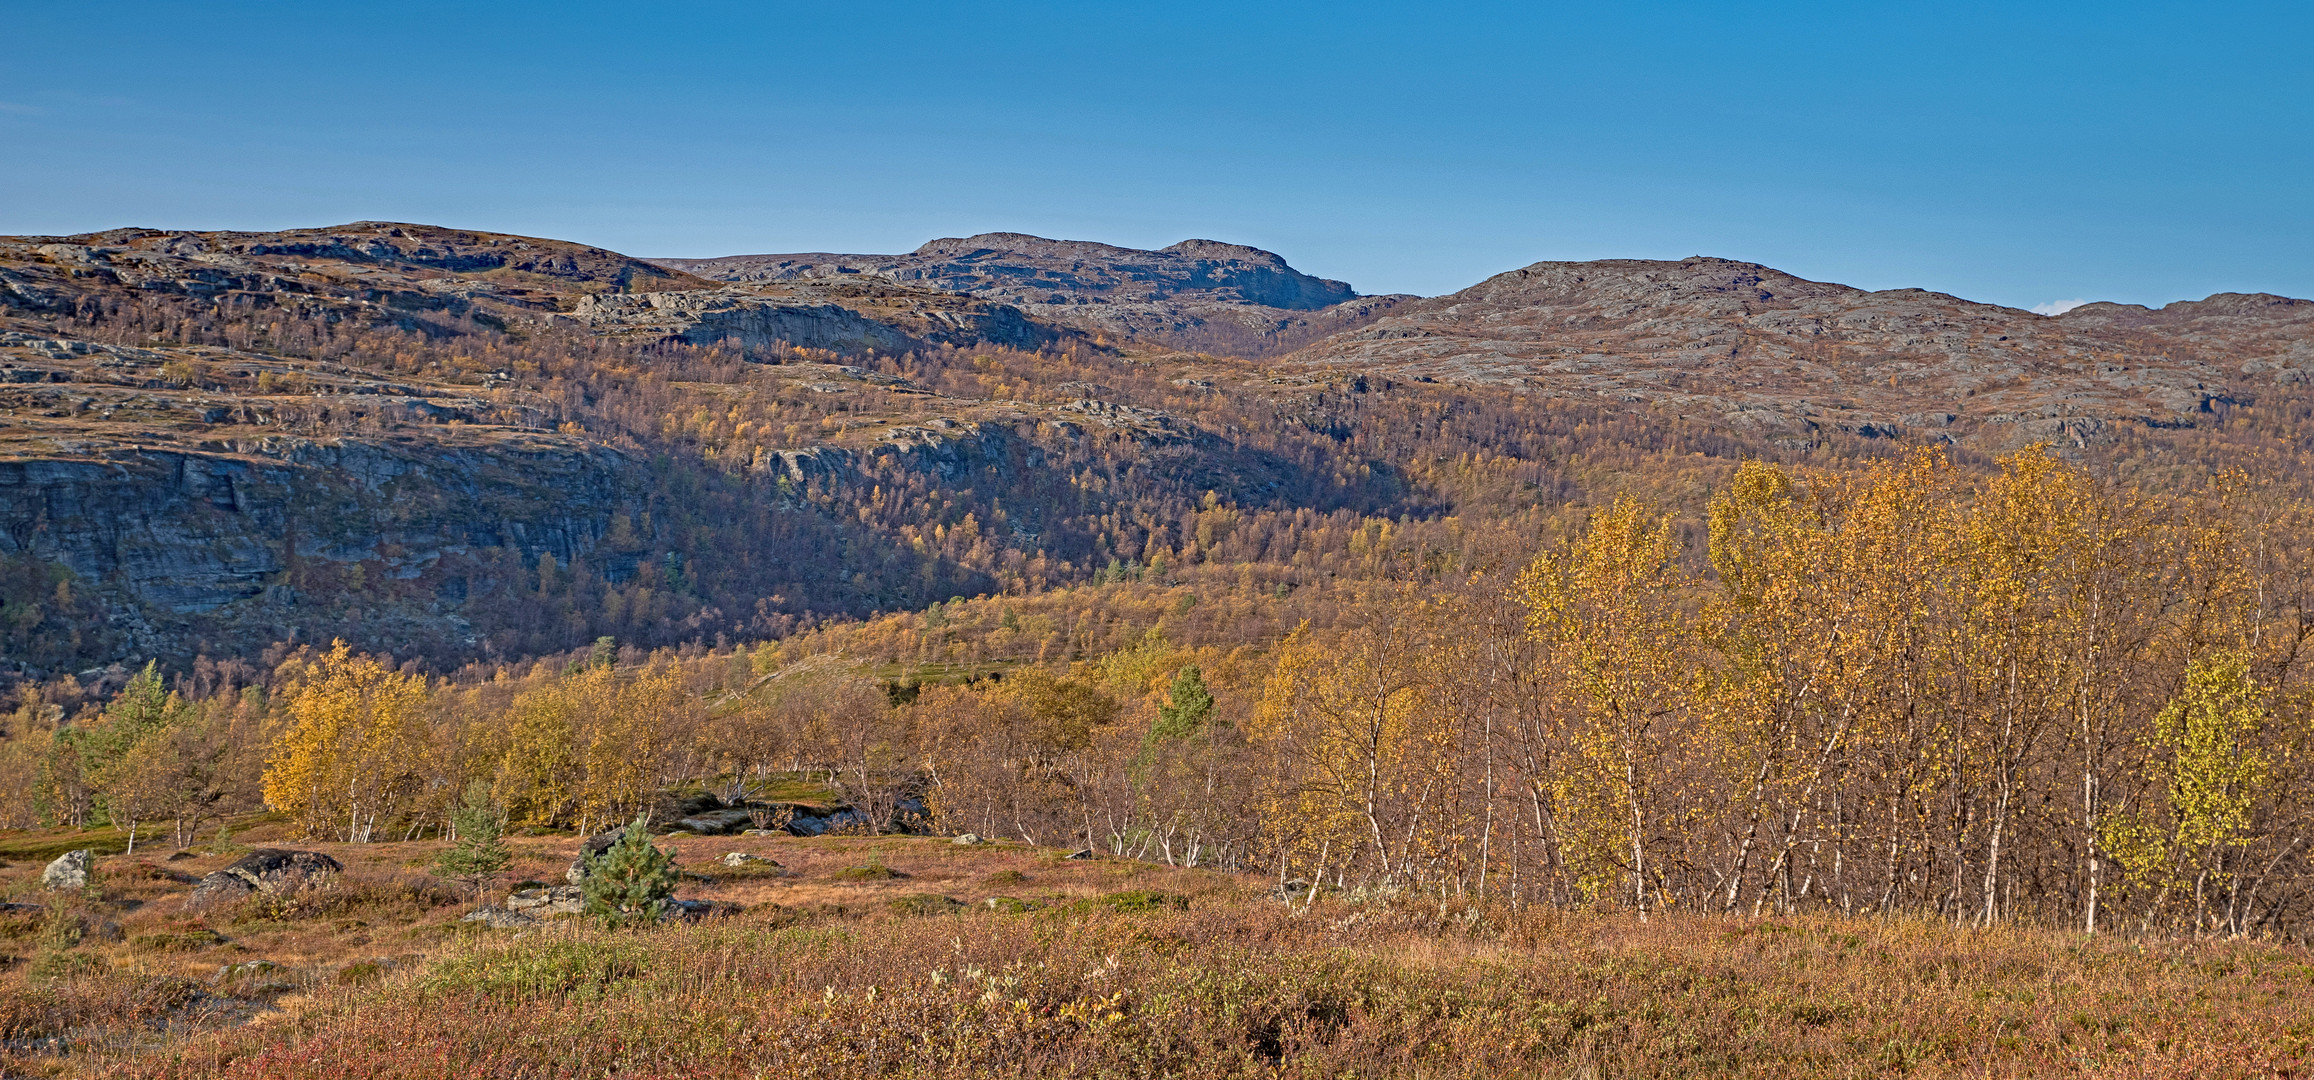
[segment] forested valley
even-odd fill
[[[2034,448],[1978,472],[1931,451],[1835,471],[1745,463],[1709,497],[1694,558],[1677,515],[1628,496],[1598,508],[1539,551],[1412,546],[1388,521],[1369,522],[1339,542],[1350,577],[1287,589],[1254,560],[1169,580],[1162,550],[1103,584],[984,596],[737,645],[643,649],[605,637],[589,650],[436,674],[336,645],[140,673],[112,701],[71,718],[31,688],[9,722],[6,824],[133,825],[184,846],[221,814],[270,806],[316,837],[359,842],[438,835],[469,781],[484,780],[517,827],[586,831],[664,809],[672,791],[709,791],[736,807],[776,781],[815,777],[841,793],[861,830],[960,833],[1271,875],[1297,892],[1348,889],[1476,901],[1653,911],[1919,913],[1978,926],[2006,922],[2200,933],[2301,932],[2307,915],[2308,595],[2304,508],[2237,474],[2159,496],[2119,485]],[[1224,541],[1202,528],[1188,558],[1203,566]]]

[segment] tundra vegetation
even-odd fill
[[[23,1068],[142,1075],[1376,1074],[2017,1073],[2273,1075],[2306,1064],[2309,897],[2309,525],[2303,505],[2234,473],[2149,493],[2032,449],[1976,469],[1931,451],[1822,471],[1755,462],[1733,470],[1691,518],[1626,496],[1542,532],[1539,546],[1430,546],[1372,521],[1345,545],[1367,570],[1300,596],[1184,583],[1152,560],[1085,587],[964,599],[742,646],[594,647],[524,663],[435,672],[339,644],[136,674],[116,696],[68,718],[30,687],[7,723],[5,804],[12,946],[29,954],[0,979],[7,1054]],[[587,898],[603,915],[507,935],[455,920],[488,874],[557,883],[580,836],[623,824],[631,903],[596,881]],[[173,897],[252,838],[325,848],[348,866],[337,878],[190,913]],[[109,853],[90,888],[60,895],[37,886],[44,857],[85,846]],[[734,914],[661,924],[667,883]],[[692,830],[670,868],[635,821]]]

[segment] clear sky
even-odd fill
[[[644,255],[905,251],[932,237],[1003,229],[1148,247],[1196,237],[1255,244],[1364,291],[1436,294],[1536,260],[1720,255],[1868,288],[1920,286],[2014,306],[2091,298],[2155,304],[2227,290],[2314,296],[2314,5],[2078,3],[1576,4],[1007,3],[127,3],[0,0],[0,233],[68,233],[120,226],[259,229],[385,218],[548,236]]]

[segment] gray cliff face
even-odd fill
[[[854,354],[872,351],[890,354],[941,344],[968,346],[984,343],[1031,350],[1063,340],[1067,335],[1033,321],[1016,307],[955,297],[863,295],[858,289],[806,285],[771,294],[741,288],[587,296],[579,300],[571,318],[595,332],[617,337],[645,337],[704,345],[727,343],[752,351],[787,346]],[[832,300],[881,301],[873,317]]]
[[[460,644],[470,629],[459,613],[472,558],[493,548],[568,561],[597,547],[611,515],[631,497],[622,455],[597,447],[540,437],[465,447],[399,447],[348,440],[262,439],[216,454],[147,447],[41,460],[0,460],[0,555],[62,565],[80,588],[103,600],[114,636],[134,655],[178,655],[208,645],[221,648],[345,635],[367,643],[420,650]]]
[[[730,341],[749,349],[766,349],[778,344],[851,353],[869,350],[900,352],[914,344],[909,336],[884,323],[870,320],[837,305],[788,303],[758,297],[735,289],[707,292],[665,292],[584,296],[572,316],[597,332],[649,334],[702,345]]]

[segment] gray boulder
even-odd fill
[[[537,918],[546,918],[563,915],[575,915],[583,913],[584,903],[583,889],[574,885],[565,885],[521,890],[509,895],[505,905],[507,910]]]
[[[951,844],[964,846],[975,845],[982,843],[982,838],[976,834],[967,832],[958,835],[951,840]]]
[[[42,881],[45,888],[52,890],[77,890],[85,888],[89,882],[94,853],[91,849],[80,849],[63,854],[49,864],[43,872]]]
[[[694,922],[713,917],[724,917],[740,913],[743,909],[739,904],[721,901],[689,900],[670,900],[664,917],[671,920]]]
[[[527,912],[492,906],[484,906],[468,914],[459,921],[466,923],[482,923],[494,929],[517,929],[537,926],[540,922],[539,918]]]
[[[677,821],[667,828],[669,832],[686,832],[698,835],[724,835],[751,824],[753,819],[750,811],[743,809],[727,809],[696,814]]]
[[[278,892],[296,888],[323,875],[343,872],[342,864],[330,856],[318,852],[282,849],[257,849],[224,868],[202,878],[186,901],[188,907],[198,908],[221,901],[238,900],[259,891]]]

